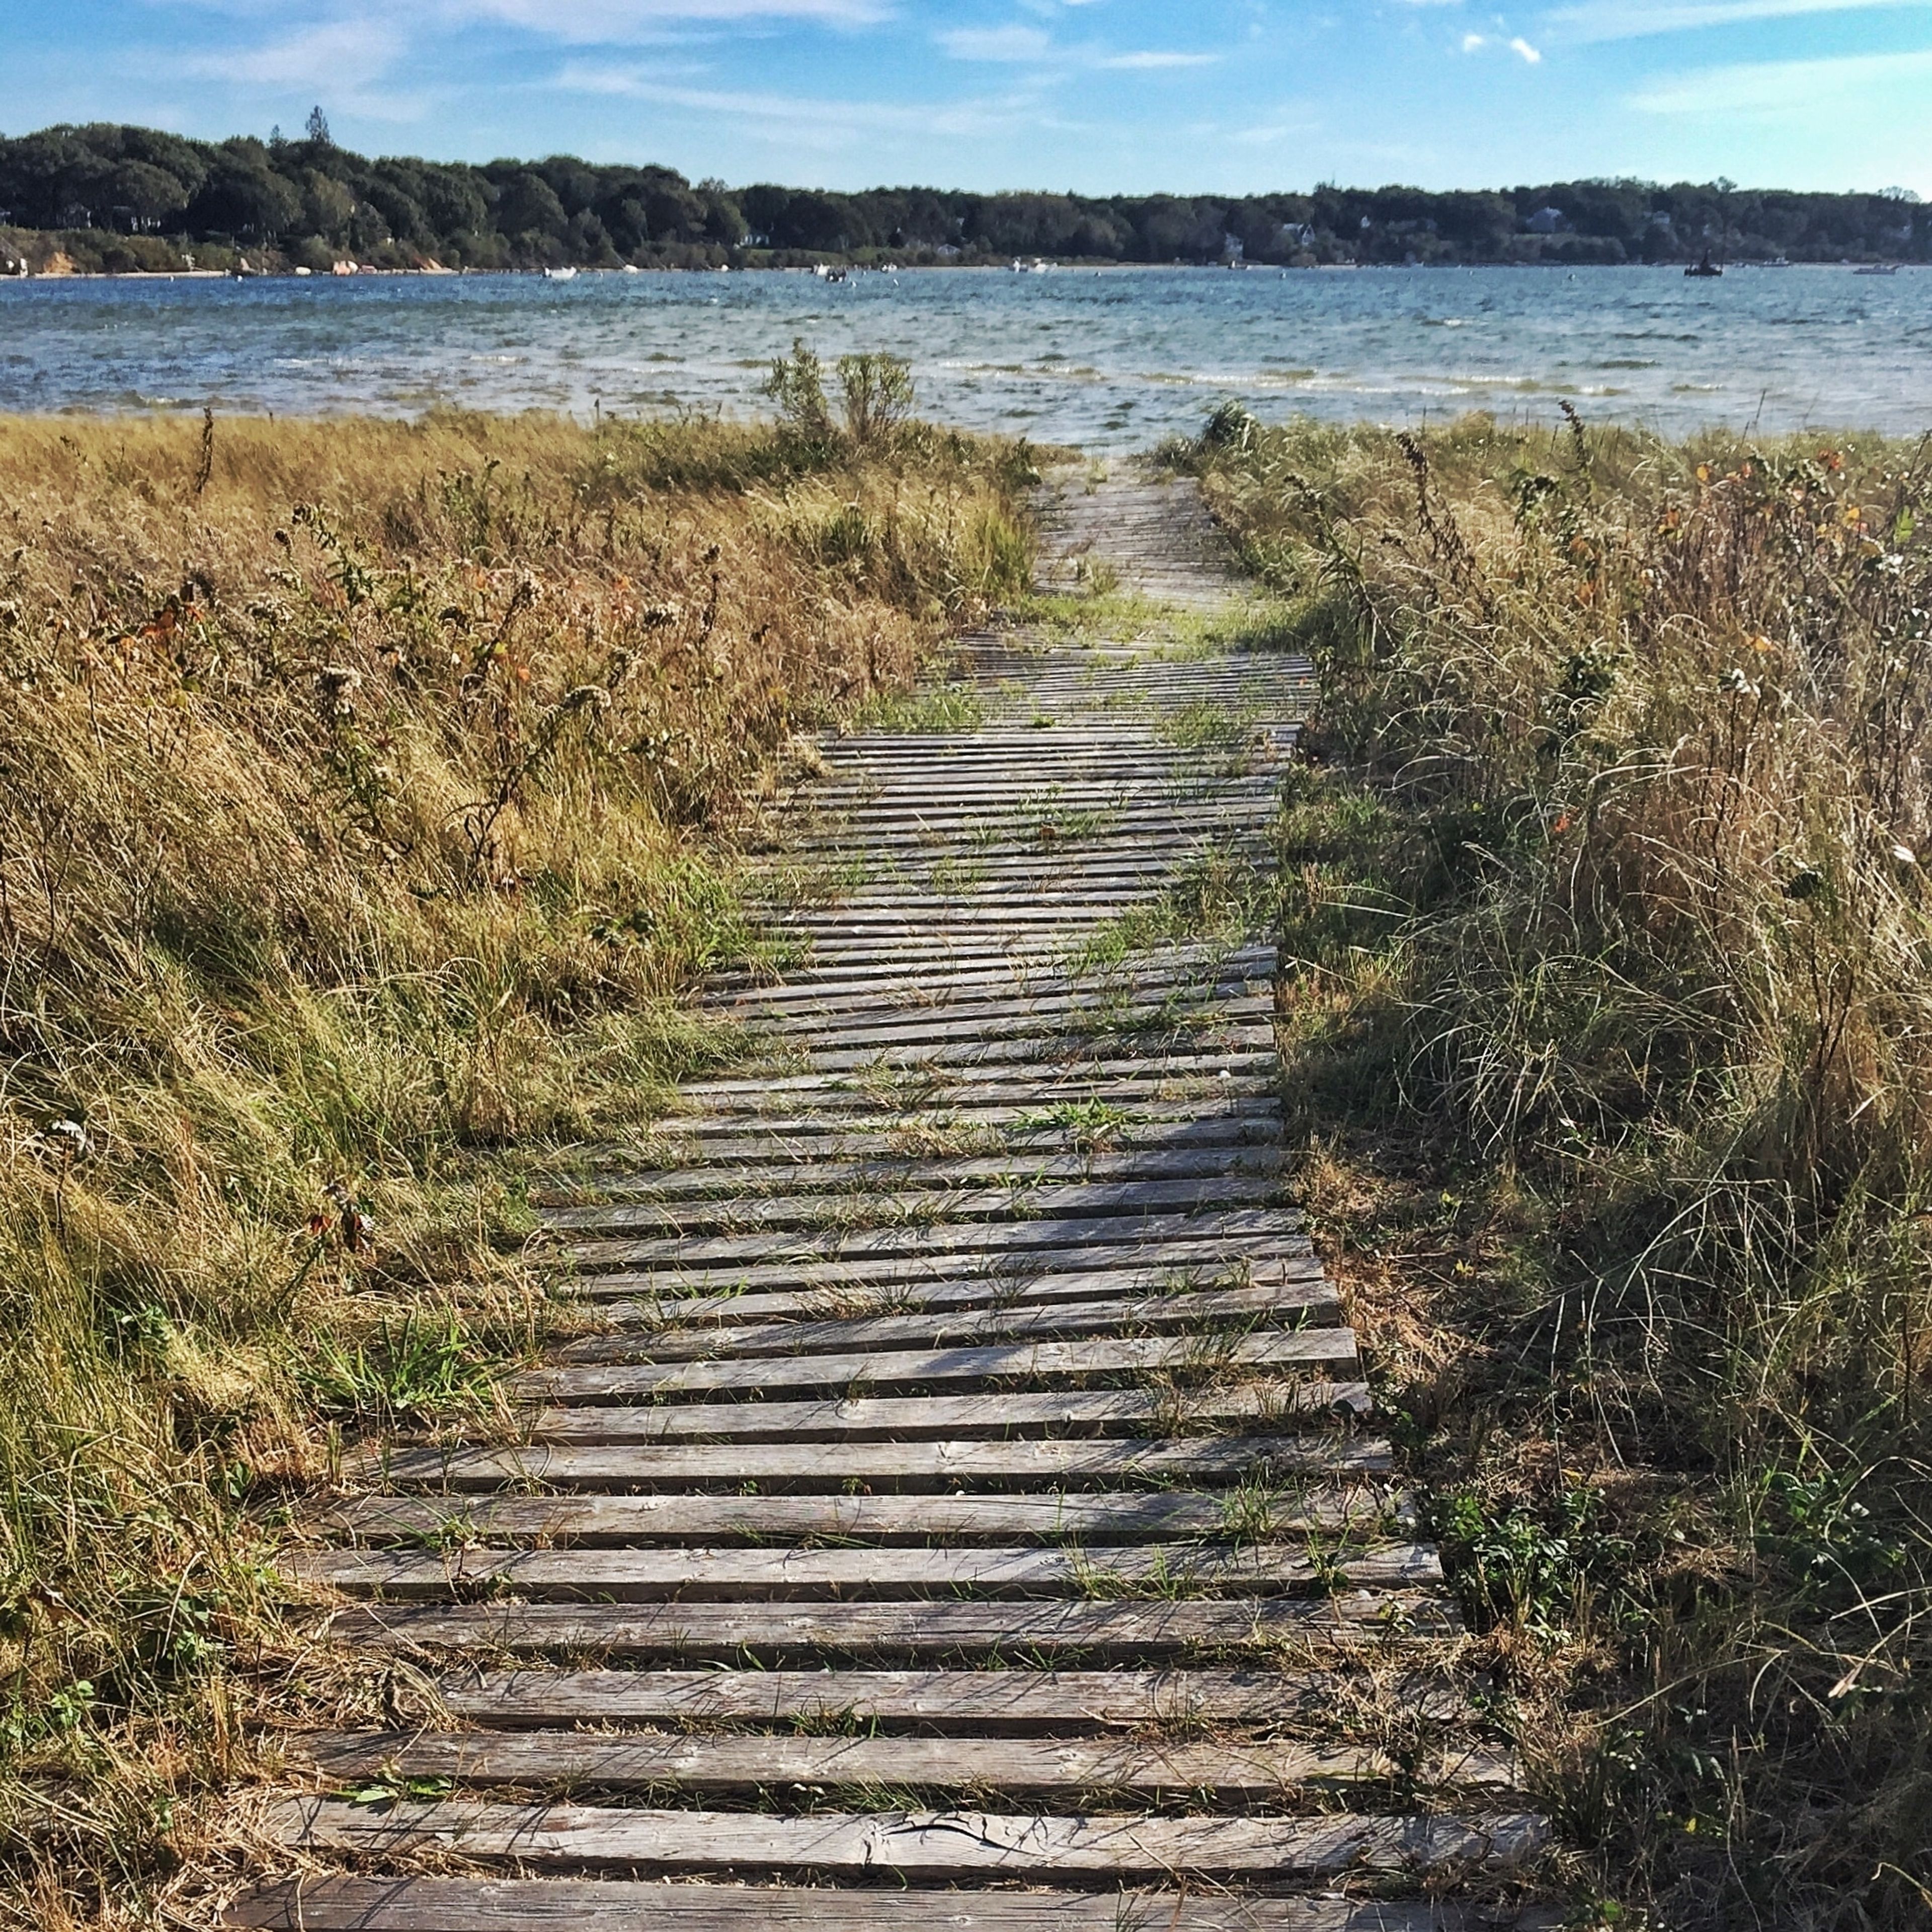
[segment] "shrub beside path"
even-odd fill
[[[511,1927],[946,1928],[975,1932],[1452,1932],[1549,1922],[1513,1906],[1547,1834],[1472,1696],[1455,1602],[1399,1486],[1338,1296],[1285,1196],[1267,906],[1268,823],[1310,686],[1306,662],[1240,639],[1242,591],[1190,484],[1134,476],[1054,492],[1042,590],[1102,589],[1088,630],[1008,632],[968,642],[948,730],[844,738],[782,808],[772,925],[791,963],[706,994],[747,1030],[742,1066],[686,1088],[642,1170],[595,1173],[546,1218],[598,1322],[524,1380],[529,1439],[518,1448],[383,1445],[295,1564],[340,1603],[328,1640],[404,1667],[394,1730],[304,1737],[265,1825],[296,1874],[239,1899],[230,1924],[320,1932],[507,1932]]]

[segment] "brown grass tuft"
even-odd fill
[[[1924,450],[1862,439],[1672,446],[1630,430],[1508,431],[1480,418],[1426,436],[1258,425],[1226,411],[1189,459],[1286,603],[1282,632],[1314,652],[1325,688],[1321,730],[1286,824],[1291,1088],[1316,1151],[1310,1192],[1359,1300],[1391,1313],[1384,1377],[1402,1402],[1466,1598],[1522,1702],[1524,1740],[1570,1843],[1580,1904],[1608,1923],[1858,1928],[1932,1923],[1932,1762],[1926,1751],[1932,1388],[1932,970],[1924,862],[1932,835],[1932,475]]]

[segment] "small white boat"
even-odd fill
[[[543,272],[545,278],[552,281],[566,282],[574,280],[580,271],[574,266],[547,268]]]
[[[1861,266],[1854,270],[1854,274],[1862,276],[1894,276],[1898,272],[1900,265],[1896,262],[1886,263],[1874,263]]]

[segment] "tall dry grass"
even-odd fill
[[[1623,430],[1510,430],[1480,418],[1423,436],[1258,425],[1224,411],[1191,455],[1220,512],[1282,595],[1323,675],[1318,765],[1288,819],[1299,1040],[1311,1114],[1350,1120],[1362,1174],[1383,1136],[1410,1168],[1412,1228],[1442,1259],[1434,1294],[1394,1312],[1454,1330],[1408,1391],[1419,1455],[1468,1594],[1536,1720],[1525,1730],[1603,1919],[1668,1927],[1894,1928],[1931,1923],[1932,1300],[1932,464],[1921,448],[1854,437],[1756,445],[1716,435],[1683,447]]]
[[[14,420],[0,437],[0,1920],[130,1924],[191,1897],[203,1794],[236,1762],[250,1714],[299,1696],[266,1556],[278,1494],[327,1471],[337,1435],[397,1414],[428,1425],[490,1403],[492,1366],[529,1350],[542,1322],[541,1286],[514,1264],[520,1175],[547,1145],[647,1117],[674,1078],[716,1050],[673,996],[748,944],[730,852],[793,736],[902,687],[948,626],[1025,584],[1024,454],[888,418],[803,440],[785,429],[438,416],[420,423]]]

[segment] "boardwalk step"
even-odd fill
[[[473,1546],[436,1555],[329,1550],[286,1558],[284,1569],[302,1582],[394,1602],[442,1600],[453,1594],[512,1595],[526,1600],[604,1602],[772,1600],[838,1596],[861,1589],[875,1599],[939,1591],[982,1595],[1081,1594],[1183,1597],[1215,1592],[1299,1592],[1342,1586],[1388,1587],[1438,1583],[1442,1567],[1433,1548],[1406,1544],[1322,1553],[1302,1546],[1252,1544],[1234,1547],[1165,1544],[1126,1547],[786,1550],[709,1549],[524,1551]]]
[[[393,1486],[491,1490],[518,1482],[596,1488],[772,1484],[796,1491],[837,1490],[877,1483],[1055,1484],[1073,1482],[1155,1484],[1186,1480],[1274,1481],[1298,1477],[1382,1474],[1393,1462],[1388,1443],[1377,1439],[1258,1435],[1148,1439],[1094,1438],[1046,1440],[603,1444],[536,1444],[509,1449],[428,1448],[385,1452],[367,1470]]]
[[[540,1540],[549,1545],[826,1538],[885,1541],[1127,1541],[1243,1534],[1286,1536],[1350,1528],[1362,1532],[1403,1527],[1403,1505],[1397,1496],[1371,1482],[1342,1484],[1318,1481],[1204,1492],[1170,1487],[1138,1492],[797,1496],[566,1494],[522,1497],[484,1491],[448,1496],[364,1496],[332,1506],[313,1519],[319,1534],[373,1544],[458,1546],[485,1539]]]
[[[1370,1748],[1275,1741],[1160,1744],[1103,1738],[1040,1740],[949,1737],[807,1736],[612,1736],[571,1732],[524,1733],[394,1732],[311,1734],[298,1740],[293,1756],[339,1779],[449,1779],[466,1784],[617,1790],[668,1787],[700,1795],[770,1790],[784,1796],[790,1785],[1020,1792],[1081,1801],[1110,1793],[1279,1804],[1298,1802],[1306,1789],[1339,1792],[1366,1784],[1508,1796],[1520,1786],[1520,1769],[1510,1754],[1485,1747],[1460,1748],[1412,1768]]]
[[[612,1326],[661,1328],[693,1325],[716,1334],[746,1324],[798,1318],[818,1321],[928,1311],[977,1310],[1040,1310],[1054,1304],[1179,1297],[1192,1292],[1254,1287],[1273,1294],[1276,1308],[1328,1310],[1340,1305],[1334,1286],[1313,1257],[1256,1262],[1233,1255],[1216,1268],[1183,1270],[1154,1267],[1084,1268],[1013,1276],[985,1275],[793,1291],[737,1289],[707,1294],[659,1294],[607,1300],[599,1313]]]
[[[542,1928],[591,1927],[604,1932],[1551,1932],[1558,1915],[1534,1910],[1323,1898],[1224,1896],[1160,1890],[1120,1892],[794,1888],[779,1886],[584,1880],[384,1880],[331,1876],[285,1882],[246,1896],[229,1909],[224,1923],[269,1932],[542,1932]]]
[[[814,1233],[820,1238],[813,1251],[832,1249],[840,1256],[912,1257],[963,1254],[1050,1254],[1052,1250],[1122,1238],[1201,1242],[1242,1235],[1286,1240],[1300,1234],[1304,1223],[1300,1213],[1263,1208],[1190,1214],[1166,1211],[1123,1200],[1114,1213],[1012,1221],[911,1222],[901,1226],[734,1236],[670,1237],[572,1243],[562,1251],[578,1264],[589,1268],[641,1266],[658,1262],[687,1265],[740,1262],[752,1265],[793,1253]]]
[[[1152,1738],[1331,1726],[1350,1708],[1394,1708],[1434,1726],[1453,1726],[1470,1715],[1467,1691],[1446,1677],[1390,1669],[1380,1659],[1354,1673],[1303,1669],[1047,1670],[1017,1669],[927,1670],[522,1670],[446,1677],[436,1685],[438,1700],[454,1717],[503,1730],[578,1724],[770,1724],[879,1734],[882,1727],[1015,1736],[1133,1731]]]
[[[1365,1384],[1260,1382],[1181,1394],[1134,1390],[1004,1390],[996,1404],[979,1396],[850,1397],[838,1400],[667,1403],[641,1408],[609,1406],[536,1411],[526,1425],[530,1441],[546,1444],[598,1444],[724,1439],[807,1442],[886,1439],[905,1443],[937,1438],[1010,1439],[1047,1429],[1079,1433],[1184,1436],[1210,1432],[1216,1425],[1305,1415],[1366,1415],[1371,1401]]]
[[[266,1820],[269,1834],[309,1851],[394,1854],[406,1844],[530,1865],[610,1865],[693,1871],[757,1868],[934,1879],[1130,1875],[1327,1878],[1352,1873],[1408,1875],[1476,1862],[1508,1865],[1538,1850],[1547,1834],[1540,1819],[1520,1812],[1466,1817],[1334,1815],[1305,1818],[896,1811],[787,1817],[746,1812],[633,1810],[564,1804],[529,1807],[460,1801],[367,1806],[307,1798],[278,1802]]]
[[[1246,1334],[1229,1340],[1212,1337],[1154,1337],[1024,1342],[1003,1346],[680,1363],[550,1368],[529,1372],[512,1384],[517,1393],[538,1400],[596,1401],[734,1389],[853,1388],[857,1386],[919,1385],[1132,1373],[1187,1376],[1293,1367],[1353,1370],[1358,1360],[1354,1336],[1346,1328],[1318,1328],[1302,1330]]]
[[[633,1658],[828,1652],[950,1658],[985,1652],[1016,1658],[1074,1654],[1089,1658],[1168,1657],[1206,1652],[1270,1652],[1286,1645],[1355,1642],[1373,1635],[1392,1647],[1458,1634],[1461,1624],[1452,1605],[1432,1594],[1360,1588],[1330,1596],[1120,1601],[964,1600],[792,1604],[677,1603],[665,1605],[483,1604],[436,1608],[353,1606],[339,1613],[331,1628],[338,1640],[392,1649]]]
[[[1042,1305],[860,1315],[845,1318],[664,1326],[587,1338],[557,1349],[555,1359],[568,1363],[662,1361],[713,1355],[726,1348],[739,1358],[836,1352],[925,1343],[983,1342],[1000,1337],[1219,1329],[1247,1330],[1270,1322],[1338,1319],[1340,1298],[1330,1286],[1319,1283],[1300,1293],[1273,1286],[1215,1288],[1178,1288],[1171,1292],[1129,1300],[1102,1297],[1088,1300],[1059,1300]]]

